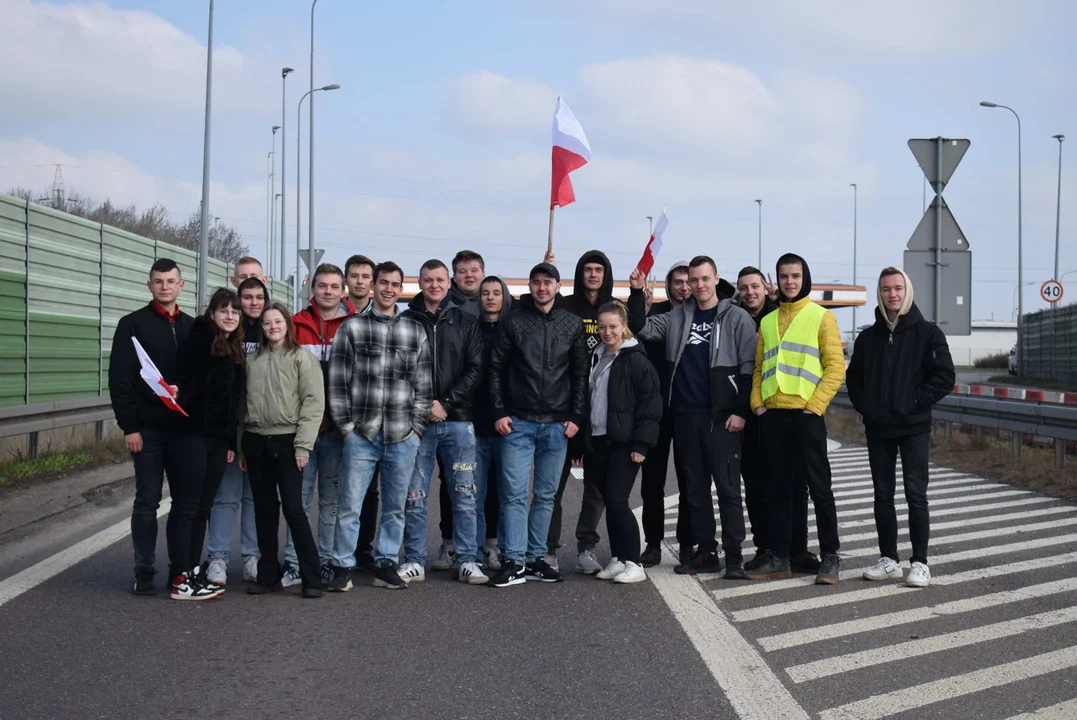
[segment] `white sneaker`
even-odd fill
[[[289,564],[284,569],[281,579],[281,583],[282,587],[287,588],[299,585],[302,582],[298,567]]]
[[[216,585],[222,586],[226,585],[227,579],[227,567],[225,561],[220,558],[213,558],[209,563],[206,575],[207,579],[212,583]]]
[[[875,565],[865,571],[862,576],[865,580],[877,581],[882,580],[899,580],[903,578],[903,572],[900,564],[892,559],[884,556],[879,559]]]
[[[402,580],[406,583],[415,582],[420,582],[425,580],[425,568],[420,564],[412,562],[406,562],[397,567],[397,573]]]
[[[624,571],[626,567],[625,563],[620,561],[615,557],[613,557],[605,568],[598,572],[596,577],[601,580],[610,580],[612,579]]]
[[[480,585],[487,584],[489,579],[482,571],[477,563],[472,562],[468,562],[459,567],[457,578],[460,581],[472,585]]]
[[[455,562],[455,555],[454,546],[451,541],[446,541],[441,545],[437,559],[431,563],[431,570],[446,571],[452,569]],[[405,577],[401,573],[401,578]]]
[[[918,562],[913,562],[911,568],[911,570],[906,580],[906,586],[920,588],[928,587],[931,579],[930,570],[926,564]]]
[[[596,556],[593,550],[586,550],[578,554],[576,562],[576,572],[589,575],[598,573],[603,569]]]
[[[246,582],[257,582],[257,571],[260,558],[257,556],[251,556],[244,559],[243,580]]]
[[[543,560],[555,571],[559,572],[559,566],[558,561],[556,555],[551,555],[544,556]]]
[[[630,561],[625,563],[625,567],[623,571],[612,579],[615,583],[627,584],[643,582],[647,579],[646,573],[643,567],[636,563]]]
[[[492,546],[488,545],[483,547],[484,563],[486,567],[494,571],[499,571],[501,568],[501,564],[499,547],[495,545]]]

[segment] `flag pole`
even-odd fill
[[[548,238],[547,255],[553,255],[553,238],[554,226],[555,210],[556,206],[551,206],[550,210],[549,221]]]

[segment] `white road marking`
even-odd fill
[[[1008,720],[1072,720],[1077,717],[1077,699],[1060,703],[1034,711],[1010,717]]]
[[[1002,487],[999,483],[988,482],[971,479],[961,479],[954,481],[942,480],[928,490],[929,501],[939,495],[955,494],[975,490],[982,490]],[[844,504],[862,502],[866,499],[874,500],[874,489],[869,487],[844,490],[834,492],[835,499]]]

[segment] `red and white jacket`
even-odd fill
[[[328,393],[328,382],[329,362],[334,338],[339,328],[343,323],[357,314],[354,305],[346,298],[341,300],[340,309],[335,317],[325,321],[312,298],[309,306],[293,316],[293,324],[297,343],[314,354],[321,366],[326,393]],[[329,416],[327,403],[325,416],[320,431],[325,431],[332,426]]]

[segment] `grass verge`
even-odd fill
[[[5,487],[26,481],[46,480],[65,475],[72,471],[88,469],[101,464],[116,461],[124,456],[123,440],[92,447],[46,454],[34,459],[18,458],[0,463],[0,487]]]

